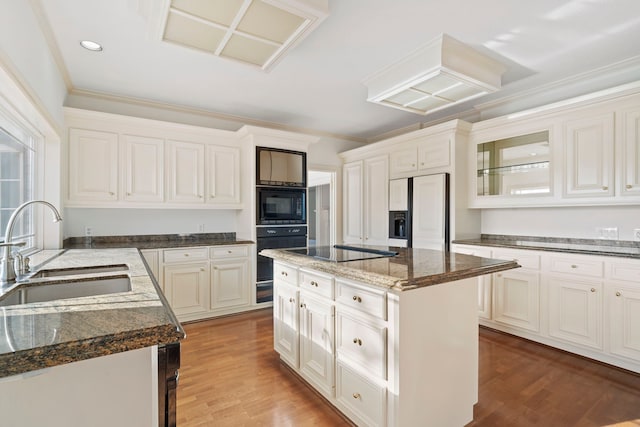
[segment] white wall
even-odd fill
[[[62,106],[67,92],[67,88],[63,78],[49,49],[46,38],[39,27],[38,20],[31,6],[31,2],[23,0],[0,0],[0,66],[6,70],[35,104],[42,114],[49,119],[54,127],[61,129],[64,121]]]
[[[225,232],[236,232],[236,227],[237,210],[198,210],[176,209],[100,209],[78,208],[65,208],[63,216],[64,238],[85,236],[85,227],[91,227],[95,236],[135,235],[156,234],[184,234],[199,233],[199,225],[204,225],[204,233]]]
[[[593,239],[598,238],[596,227],[618,227],[619,240],[632,240],[632,230],[640,227],[640,208],[636,206],[603,206],[601,207],[567,207],[545,208],[507,209],[486,209],[482,211],[481,220],[482,233],[489,234],[581,238]]]

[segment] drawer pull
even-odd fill
[[[578,268],[578,266],[573,264],[570,266],[573,270],[574,269]]]
[[[294,303],[295,302],[294,298],[289,298],[289,302]]]
[[[283,271],[282,270],[281,275],[282,275],[286,277],[287,276],[288,276],[287,272]]]
[[[228,250],[227,252],[228,254],[232,254],[234,252],[232,250]]]
[[[201,267],[200,270],[200,271],[204,272],[205,270],[206,269]],[[214,267],[215,270],[217,270],[217,267]]]
[[[360,399],[361,397],[362,396],[358,393],[356,392],[352,394],[353,398],[356,399]]]
[[[626,187],[626,189],[630,189],[634,187],[630,184],[627,184]]]
[[[185,257],[189,257],[189,254],[187,253],[184,254]]]
[[[618,297],[620,297],[622,295],[621,292],[619,292],[619,291],[614,294]]]
[[[605,191],[608,190],[608,186],[603,186],[602,189],[603,190]]]
[[[305,303],[301,303],[300,306],[300,308],[306,308],[307,307]]]
[[[353,343],[358,345],[361,346],[362,346],[362,342],[361,339],[357,338],[354,338],[353,341]]]
[[[359,303],[363,302],[362,301],[361,297],[357,296],[353,296],[353,301],[355,301]]]
[[[595,294],[596,290],[595,288],[591,288],[590,290],[593,294],[594,292]]]
[[[314,281],[311,281],[310,284],[312,286],[318,287],[318,283]]]

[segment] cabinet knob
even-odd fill
[[[289,302],[292,303],[296,302],[295,301],[294,298],[289,298]]]
[[[227,254],[232,254],[232,251],[230,250],[226,251],[229,253]]]
[[[413,164],[410,166],[415,167],[416,166],[415,163],[411,163]]]
[[[314,281],[311,281],[310,284],[312,286],[318,287],[318,283]]]
[[[198,196],[201,200],[203,197],[202,195],[198,195]]]
[[[185,257],[189,257],[189,254],[187,253],[184,254]]]
[[[502,277],[502,274],[497,274],[497,277]]]
[[[357,338],[354,338],[353,341],[353,343],[358,345],[361,346],[362,346],[362,342],[361,339]]]
[[[420,165],[423,166],[424,166],[424,162],[421,162]]]
[[[127,196],[131,196],[131,193],[129,192],[127,192]]]
[[[570,266],[573,270],[574,269],[578,268],[578,266],[573,264]]]
[[[630,189],[634,187],[630,184],[627,184],[626,187],[626,189]]]
[[[306,304],[302,303],[300,304],[300,308],[306,308]]]
[[[200,268],[200,271],[204,272],[205,270],[205,268]],[[214,269],[217,269],[217,267],[214,267]]]
[[[595,288],[591,288],[590,290],[593,294],[594,292],[595,294],[596,290]]]
[[[286,277],[287,276],[289,275],[285,272],[283,271],[282,270],[281,275]]]
[[[352,394],[353,398],[356,399],[360,399],[361,397],[362,396],[358,393],[356,392]]]
[[[211,198],[215,198],[215,195],[211,194],[210,197]]]
[[[361,297],[357,296],[353,296],[353,301],[355,301],[359,303],[363,302],[362,301]]]
[[[114,196],[116,194],[113,192],[109,192],[110,197],[111,196]]]
[[[614,294],[618,297],[620,297],[622,295],[621,292],[618,291]]]
[[[603,190],[605,191],[608,190],[608,186],[603,186],[602,189]]]

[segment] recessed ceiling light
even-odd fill
[[[98,43],[93,41],[87,40],[81,40],[80,45],[86,49],[93,51],[102,51],[103,47]]]

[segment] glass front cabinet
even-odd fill
[[[551,129],[538,129],[528,133],[521,133],[503,134],[496,136],[477,134],[472,137],[469,156],[471,175],[470,173],[471,207],[515,206],[541,203],[542,199],[553,197],[553,183],[551,133]]]

